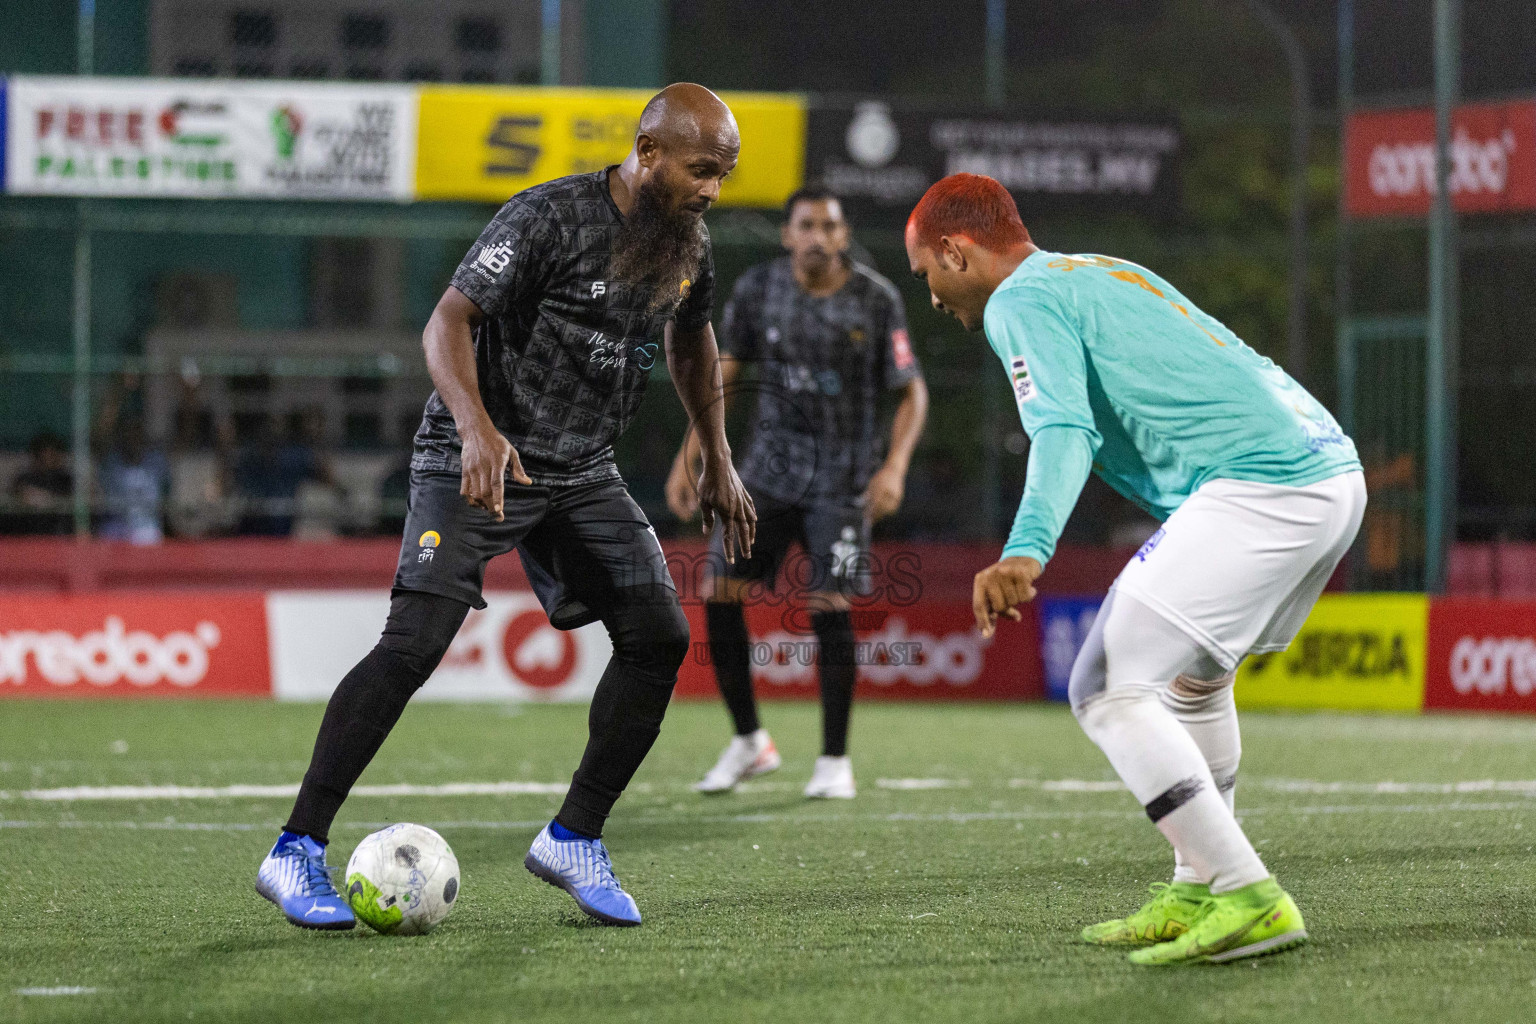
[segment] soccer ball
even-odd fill
[[[459,892],[459,865],[448,843],[434,830],[418,825],[401,822],[367,836],[354,850],[346,869],[346,896],[357,918],[383,934],[414,935],[428,933],[447,917]]]

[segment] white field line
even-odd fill
[[[218,787],[160,786],[85,786],[0,792],[0,799],[49,802],[199,800],[291,798],[298,794],[298,784],[262,785],[240,784]],[[1467,780],[1438,783],[1328,781],[1273,778],[1243,778],[1240,783],[1245,790],[1255,788],[1271,792],[1312,795],[1358,794],[1371,795],[1458,795],[1494,793],[1536,797],[1536,780]],[[561,782],[499,781],[434,784],[389,784],[356,786],[350,795],[358,797],[555,796],[565,795],[570,784]],[[1084,794],[1124,792],[1124,786],[1119,781],[1067,779],[1046,780],[1013,778],[1006,781],[1007,788]],[[876,779],[877,788],[895,791],[916,791],[969,788],[971,780],[938,778],[882,779]],[[764,792],[796,788],[782,783],[749,783],[739,787],[745,792]],[[643,784],[632,787],[635,792],[652,792],[659,788]]]
[[[1440,783],[1420,783],[1339,781],[1269,778],[1248,778],[1239,776],[1240,788],[1256,787],[1270,792],[1315,795],[1344,794],[1397,795],[1429,794],[1434,795],[1452,795],[1481,793],[1509,793],[1536,796],[1536,780],[1468,780]],[[1047,792],[1101,793],[1125,791],[1124,785],[1118,781],[1065,779],[1057,780],[1015,779],[1008,780],[1007,787],[1017,789],[1037,789]]]
[[[845,825],[851,823],[947,823],[1115,820],[1144,821],[1144,812],[1137,810],[1033,810],[935,813],[831,814],[754,813],[735,815],[636,815],[625,820],[627,826],[689,826],[701,824],[742,824]],[[1529,812],[1536,809],[1532,802],[1469,802],[1454,800],[1440,803],[1402,804],[1368,804],[1254,807],[1241,809],[1240,818],[1267,816],[1291,817],[1499,812]],[[60,828],[65,829],[194,832],[275,832],[282,827],[280,822],[239,823],[158,821],[0,820],[0,829]],[[422,822],[439,831],[470,830],[535,831],[547,823],[547,817],[527,820],[455,820]],[[348,821],[337,824],[338,829],[371,832],[395,823],[391,821]]]
[[[58,802],[129,800],[193,800],[247,798],[292,798],[298,794],[299,784],[276,785],[234,785],[219,787],[151,786],[88,786],[26,790],[16,794],[0,791],[0,798]],[[394,784],[357,786],[351,791],[351,796],[372,797],[437,796],[485,796],[563,795],[569,790],[569,783],[552,783],[503,781],[483,783],[464,782],[435,785]]]
[[[14,994],[20,996],[71,996],[96,994],[97,989],[93,987],[71,986],[58,986],[56,987],[36,987],[18,988],[13,990]]]
[[[971,785],[969,780],[957,780],[941,778],[880,778],[875,781],[878,788],[893,790],[928,790],[958,788],[965,788]]]

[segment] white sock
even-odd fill
[[[1229,811],[1234,809],[1235,780],[1241,755],[1241,743],[1233,689],[1235,671],[1215,680],[1207,681],[1181,675],[1170,688],[1162,690],[1159,696],[1164,706],[1180,721],[1200,749]],[[1186,857],[1176,849],[1175,882],[1206,883]]]
[[[1118,684],[1085,703],[1077,713],[1086,734],[1102,749],[1121,778],[1173,846],[1187,857],[1197,879],[1208,879],[1213,893],[1227,892],[1267,878],[1269,874],[1233,816],[1196,741],[1159,699],[1159,686],[1152,684]]]

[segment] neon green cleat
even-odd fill
[[[1138,946],[1170,941],[1183,934],[1199,913],[1210,895],[1208,886],[1203,883],[1155,883],[1149,887],[1153,898],[1126,918],[1107,921],[1085,927],[1080,935],[1084,943],[1109,946]]]
[[[1307,938],[1304,921],[1292,898],[1271,878],[1233,891],[1208,897],[1186,932],[1174,940],[1132,952],[1128,957],[1133,963],[1150,966],[1176,966],[1198,963],[1221,963],[1278,952],[1301,945]]]

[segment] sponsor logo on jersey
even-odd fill
[[[501,274],[507,267],[513,254],[511,243],[502,242],[491,246],[483,247],[477,257],[476,262],[490,270],[495,275]]]
[[[606,293],[606,283],[602,281],[596,281],[591,283],[591,298],[603,297]]]
[[[1010,376],[1016,400],[1020,404],[1034,400],[1038,395],[1038,391],[1033,380],[1025,359],[1020,356],[1014,356],[1010,364]]]

